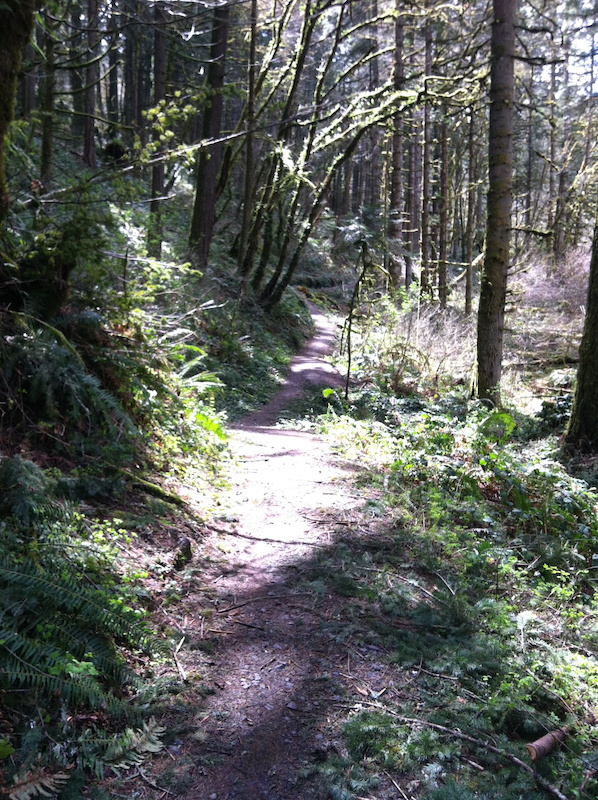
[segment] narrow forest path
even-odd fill
[[[210,694],[198,702],[193,736],[182,736],[175,748],[175,795],[190,800],[320,800],[329,796],[319,777],[317,766],[339,753],[337,718],[346,717],[346,702],[360,685],[383,691],[391,679],[375,655],[351,646],[335,635],[344,613],[345,600],[317,583],[318,564],[359,517],[364,500],[352,481],[355,467],[336,458],[327,443],[313,433],[276,426],[277,414],[309,387],[341,385],[342,379],[322,357],[334,347],[337,324],[316,310],[314,314],[315,336],[292,362],[288,381],[270,404],[241,421],[231,432],[235,466],[220,520],[213,523],[205,547],[214,554],[207,572],[211,609],[203,615],[200,631],[195,630],[197,661],[179,654],[185,670],[195,670]],[[188,611],[193,615],[193,600],[188,598]],[[191,691],[187,702],[196,702]]]

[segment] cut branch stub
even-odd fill
[[[548,733],[532,743],[527,744],[526,748],[532,760],[536,761],[549,754],[560,746],[568,734],[568,728],[565,727]]]

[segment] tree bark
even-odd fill
[[[598,415],[595,411],[598,407],[598,214],[594,232],[589,282],[583,333],[580,348],[580,356],[572,412],[566,435],[566,443],[573,448],[594,452],[598,451]]]
[[[112,0],[111,7],[108,33],[110,38],[110,45],[108,53],[108,59],[109,71],[107,89],[107,114],[110,124],[108,130],[108,137],[115,138],[118,134],[120,119],[119,92],[119,72],[120,68],[119,49],[119,37],[118,28],[121,23],[119,5],[118,0]]]
[[[553,230],[553,252],[556,265],[564,258],[565,252],[566,233],[568,212],[567,205],[567,197],[570,184],[569,166],[570,154],[570,130],[569,117],[566,113],[563,121],[562,140],[560,156],[560,168],[558,176],[558,183]],[[563,101],[569,106],[570,94],[568,60],[566,59],[563,65],[562,86]]]
[[[397,112],[393,118],[392,149],[392,161],[390,171],[390,187],[388,237],[390,241],[390,247],[389,270],[391,283],[395,289],[400,285],[402,274],[401,253],[403,197],[403,121],[401,112]],[[397,17],[395,21],[394,38],[394,54],[393,87],[398,92],[403,88],[405,77],[403,58],[404,28],[402,19],[398,13],[400,0],[396,0]]]
[[[195,185],[195,197],[189,239],[190,248],[197,267],[201,270],[207,265],[215,221],[216,188],[222,156],[222,145],[214,144],[208,148],[204,147],[199,151]],[[202,122],[202,139],[217,139],[221,131],[223,111],[223,103],[222,90],[224,82],[230,11],[228,6],[215,7],[213,14],[211,52],[206,78],[206,85],[209,95]]]
[[[99,65],[97,59],[99,44],[99,5],[98,0],[88,0],[87,7],[87,52],[86,57],[87,61],[86,72],[85,105],[84,137],[83,146],[83,162],[92,169],[97,167],[95,132],[96,93],[99,73]]]
[[[152,166],[151,177],[151,189],[150,212],[148,226],[148,256],[158,259],[162,256],[162,223],[161,219],[162,203],[161,199],[164,194],[165,168],[164,162],[161,160]],[[165,29],[165,14],[162,4],[156,3],[154,10],[154,91],[153,100],[154,106],[158,107],[165,98],[166,94],[167,70],[167,37]],[[159,144],[154,154],[159,156]],[[159,143],[160,133],[155,135]]]
[[[35,50],[31,42],[26,45],[24,52],[25,66],[26,70],[23,81],[23,86],[21,98],[21,110],[24,117],[28,118],[36,107],[36,86],[37,80],[36,75],[37,71],[37,67],[34,63],[36,58]]]
[[[82,140],[84,132],[85,118],[85,99],[83,74],[85,69],[80,65],[85,59],[83,43],[84,39],[81,16],[81,8],[79,4],[74,4],[70,13],[71,34],[69,38],[69,68],[68,72],[73,112],[71,123],[72,135]]]
[[[529,69],[529,82],[528,101],[529,103],[527,125],[527,144],[526,167],[525,192],[525,209],[524,213],[525,225],[527,229],[526,236],[527,244],[530,240],[530,235],[529,231],[532,227],[533,221],[533,188],[532,181],[533,175],[534,147],[535,146],[533,125],[534,121],[534,106],[533,102],[534,92],[534,67],[532,63]]]
[[[474,107],[470,106],[470,113],[468,139],[468,182],[467,205],[466,248],[465,309],[465,314],[469,316],[472,312],[473,280],[473,254],[476,205],[476,168],[475,135],[475,118]]]
[[[407,202],[408,210],[408,227],[404,232],[406,242],[405,267],[405,287],[409,290],[413,280],[413,261],[420,254],[420,244],[421,192],[421,146],[420,142],[421,130],[421,114],[419,110],[415,110],[411,115],[410,124],[411,128],[410,134],[408,183]]]
[[[55,39],[51,19],[46,19],[45,29],[42,35],[43,39],[44,62],[43,75],[40,85],[41,133],[41,150],[40,179],[44,189],[48,188],[51,179],[53,147],[54,116],[55,80]]]
[[[448,268],[448,241],[449,181],[449,151],[447,111],[444,107],[440,133],[440,144],[441,152],[440,175],[439,218],[439,243],[438,266],[438,294],[441,307],[446,309],[448,297],[448,282],[447,278]]]
[[[125,29],[123,75],[124,81],[124,98],[123,115],[128,144],[132,144],[134,140],[134,134],[138,134],[143,145],[144,138],[143,109],[146,107],[144,103],[145,85],[150,83],[146,76],[147,70],[146,65],[150,58],[144,60],[146,48],[146,36],[143,25],[145,21],[144,8],[138,0],[123,0],[123,17],[126,24]]]
[[[35,5],[34,0],[5,0],[0,6],[0,225],[8,214],[9,198],[5,168],[5,156],[6,138],[13,116],[17,85],[17,77],[20,66],[23,49],[29,40],[33,29]]]
[[[431,107],[430,102],[427,98],[424,103],[423,120],[422,186],[421,225],[421,264],[420,289],[422,295],[432,296],[432,285],[430,273],[430,251],[431,247],[430,236],[431,171],[432,126],[431,119]],[[432,24],[427,20],[425,27],[425,74],[426,78],[430,77],[432,72]]]
[[[370,150],[369,169],[367,179],[366,204],[373,209],[378,209],[380,202],[380,188],[382,181],[380,166],[380,131],[374,126],[370,132]],[[380,86],[380,68],[379,59],[376,54],[369,63],[369,87],[370,93]],[[378,16],[378,0],[372,0],[370,15],[373,21],[371,32],[373,50],[377,52],[379,48],[379,32],[376,20]]]
[[[245,176],[243,200],[242,220],[238,258],[238,267],[241,272],[243,265],[242,261],[246,251],[251,220],[255,165],[254,142],[255,109],[256,93],[256,55],[257,33],[257,0],[251,0],[250,15],[250,45],[247,72],[248,85],[246,107],[247,133],[245,143]]]
[[[514,61],[516,0],[493,0],[493,15],[491,47],[490,106],[489,131],[489,181],[485,254],[478,314],[477,341],[477,392],[479,397],[499,406],[504,330],[504,321],[509,259],[512,202],[513,142]]]

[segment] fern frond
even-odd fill
[[[65,574],[52,576],[31,561],[24,561],[18,565],[5,556],[0,555],[0,587],[4,584],[10,587],[11,592],[21,591],[25,596],[52,599],[52,613],[63,612],[79,617],[126,644],[135,646],[145,650],[151,650],[152,644],[147,631],[133,612],[117,606],[107,593],[82,585],[79,574]]]
[[[166,729],[158,725],[155,719],[151,718],[139,729],[128,728],[122,733],[107,737],[96,736],[88,729],[83,732],[77,741],[77,759],[79,768],[91,770],[98,778],[102,778],[106,765],[116,770],[125,769],[140,764],[149,756],[164,749],[160,737]]]
[[[22,523],[29,525],[33,520],[42,516],[48,516],[48,512],[53,511],[55,507],[48,499],[52,482],[37,465],[28,460],[16,457],[4,459],[0,464],[0,514],[7,516],[13,516]]]
[[[103,707],[122,714],[127,708],[110,690],[128,684],[139,686],[140,681],[127,665],[117,649],[117,643],[151,652],[153,645],[149,633],[131,609],[122,606],[119,599],[81,582],[81,576],[63,560],[53,564],[61,571],[51,574],[48,568],[26,559],[18,562],[0,551],[0,687],[9,694],[24,689],[30,690],[39,702],[52,703],[59,697],[67,706]]]
[[[77,659],[89,658],[96,668],[113,683],[119,685],[130,685],[139,687],[142,681],[126,663],[115,654],[113,641],[89,629],[89,624],[81,624],[67,619],[63,621],[55,621],[53,625],[53,640],[61,645]]]
[[[47,797],[58,794],[62,788],[69,779],[69,775],[64,772],[51,772],[42,766],[28,770],[22,774],[17,774],[14,779],[12,786],[8,788],[8,794],[9,800],[28,800],[39,795]]]
[[[113,766],[122,767],[130,766],[143,762],[148,754],[159,752],[163,748],[163,744],[158,737],[167,729],[158,725],[155,719],[151,718],[148,722],[143,722],[142,729],[134,729],[128,728],[110,743],[105,752],[105,761]]]
[[[96,681],[86,676],[71,677],[67,678],[49,674],[24,662],[2,645],[0,651],[4,651],[2,655],[3,666],[0,672],[0,685],[6,694],[26,689],[38,700],[43,698],[46,703],[50,697],[60,697],[67,706],[74,707],[102,708],[116,715],[126,714],[128,710],[126,705],[113,695],[102,689]]]

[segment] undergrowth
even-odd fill
[[[598,560],[598,496],[585,482],[570,475],[560,461],[556,438],[537,439],[532,420],[519,422],[508,411],[493,412],[460,396],[445,396],[442,401],[392,401],[382,421],[328,411],[317,422],[345,456],[367,466],[361,480],[378,488],[379,498],[364,508],[364,514],[383,521],[384,539],[346,536],[322,571],[334,591],[354,600],[363,642],[381,649],[404,677],[397,680],[401,704],[382,698],[355,710],[345,729],[346,748],[354,762],[370,773],[415,777],[435,798],[481,796],[524,798],[543,796],[532,779],[485,749],[484,742],[521,757],[524,744],[565,725],[570,733],[562,749],[538,765],[539,774],[575,797],[593,798],[598,741],[594,729],[598,695],[598,636],[595,568]],[[353,395],[350,408],[362,415],[371,395]],[[473,747],[450,731],[463,731],[479,743]],[[451,775],[459,781],[451,788],[440,788]],[[380,416],[378,396],[372,406],[372,416]]]
[[[205,365],[222,381],[222,390],[215,393],[215,407],[224,412],[229,420],[233,421],[266,404],[280,387],[288,370],[291,358],[311,333],[311,319],[303,302],[295,294],[290,294],[268,315],[257,305],[248,300],[224,303],[206,319],[203,333],[206,351]]]
[[[163,649],[148,627],[137,606],[135,592],[127,588],[126,576],[115,567],[120,545],[127,537],[126,530],[117,528],[112,520],[90,520],[75,503],[65,499],[59,471],[45,471],[32,462],[15,456],[0,462],[0,486],[2,493],[0,532],[0,689],[4,706],[0,720],[0,756],[3,760],[4,793],[13,800],[66,791],[71,778],[90,769],[97,775],[109,764],[126,763],[141,749],[142,737],[151,735],[155,747],[159,746],[157,725],[143,720],[134,699],[143,682],[132,666],[131,656],[157,657]],[[129,739],[122,740],[122,721],[129,723]],[[117,741],[122,741],[119,758],[114,755]]]
[[[187,266],[148,259],[142,232],[146,213],[135,207],[140,187],[115,175],[115,188],[123,204],[109,205],[89,176],[77,171],[72,185],[64,189],[70,200],[28,215],[13,215],[1,232],[3,302],[0,311],[0,655],[0,756],[2,772],[1,794],[13,800],[25,800],[40,795],[79,798],[88,777],[136,765],[161,747],[162,729],[143,707],[146,667],[169,656],[169,648],[151,632],[143,606],[152,602],[140,585],[142,571],[123,556],[134,533],[117,521],[129,506],[143,505],[146,517],[165,514],[158,504],[179,507],[184,503],[171,487],[186,482],[207,507],[220,479],[220,464],[227,451],[223,416],[216,411],[213,398],[223,383],[204,366],[208,353],[203,318],[215,304],[201,295],[200,276]]]
[[[372,304],[363,303],[352,336],[350,396],[328,390],[305,402],[313,424],[342,456],[360,467],[358,482],[376,495],[364,504],[360,532],[344,529],[337,545],[324,553],[310,577],[312,587],[324,586],[344,598],[346,617],[327,624],[331,635],[367,652],[371,647],[396,670],[392,687],[354,704],[343,729],[344,755],[320,769],[333,797],[352,798],[367,795],[372,782],[399,785],[406,795],[434,800],[524,799],[550,796],[551,788],[569,798],[592,799],[598,790],[598,740],[595,729],[598,700],[598,640],[596,587],[598,560],[598,496],[595,490],[595,461],[569,460],[560,449],[559,438],[567,421],[571,389],[570,373],[547,360],[544,373],[530,364],[523,402],[514,399],[515,385],[508,378],[506,395],[515,402],[500,411],[471,400],[467,376],[471,370],[454,344],[471,335],[470,322],[455,312],[442,316],[438,309],[398,304],[374,296]],[[525,745],[553,730],[567,729],[564,745],[526,770],[520,764],[530,763]],[[528,320],[525,306],[508,342],[514,353]],[[529,302],[536,315],[540,304],[537,281]]]

